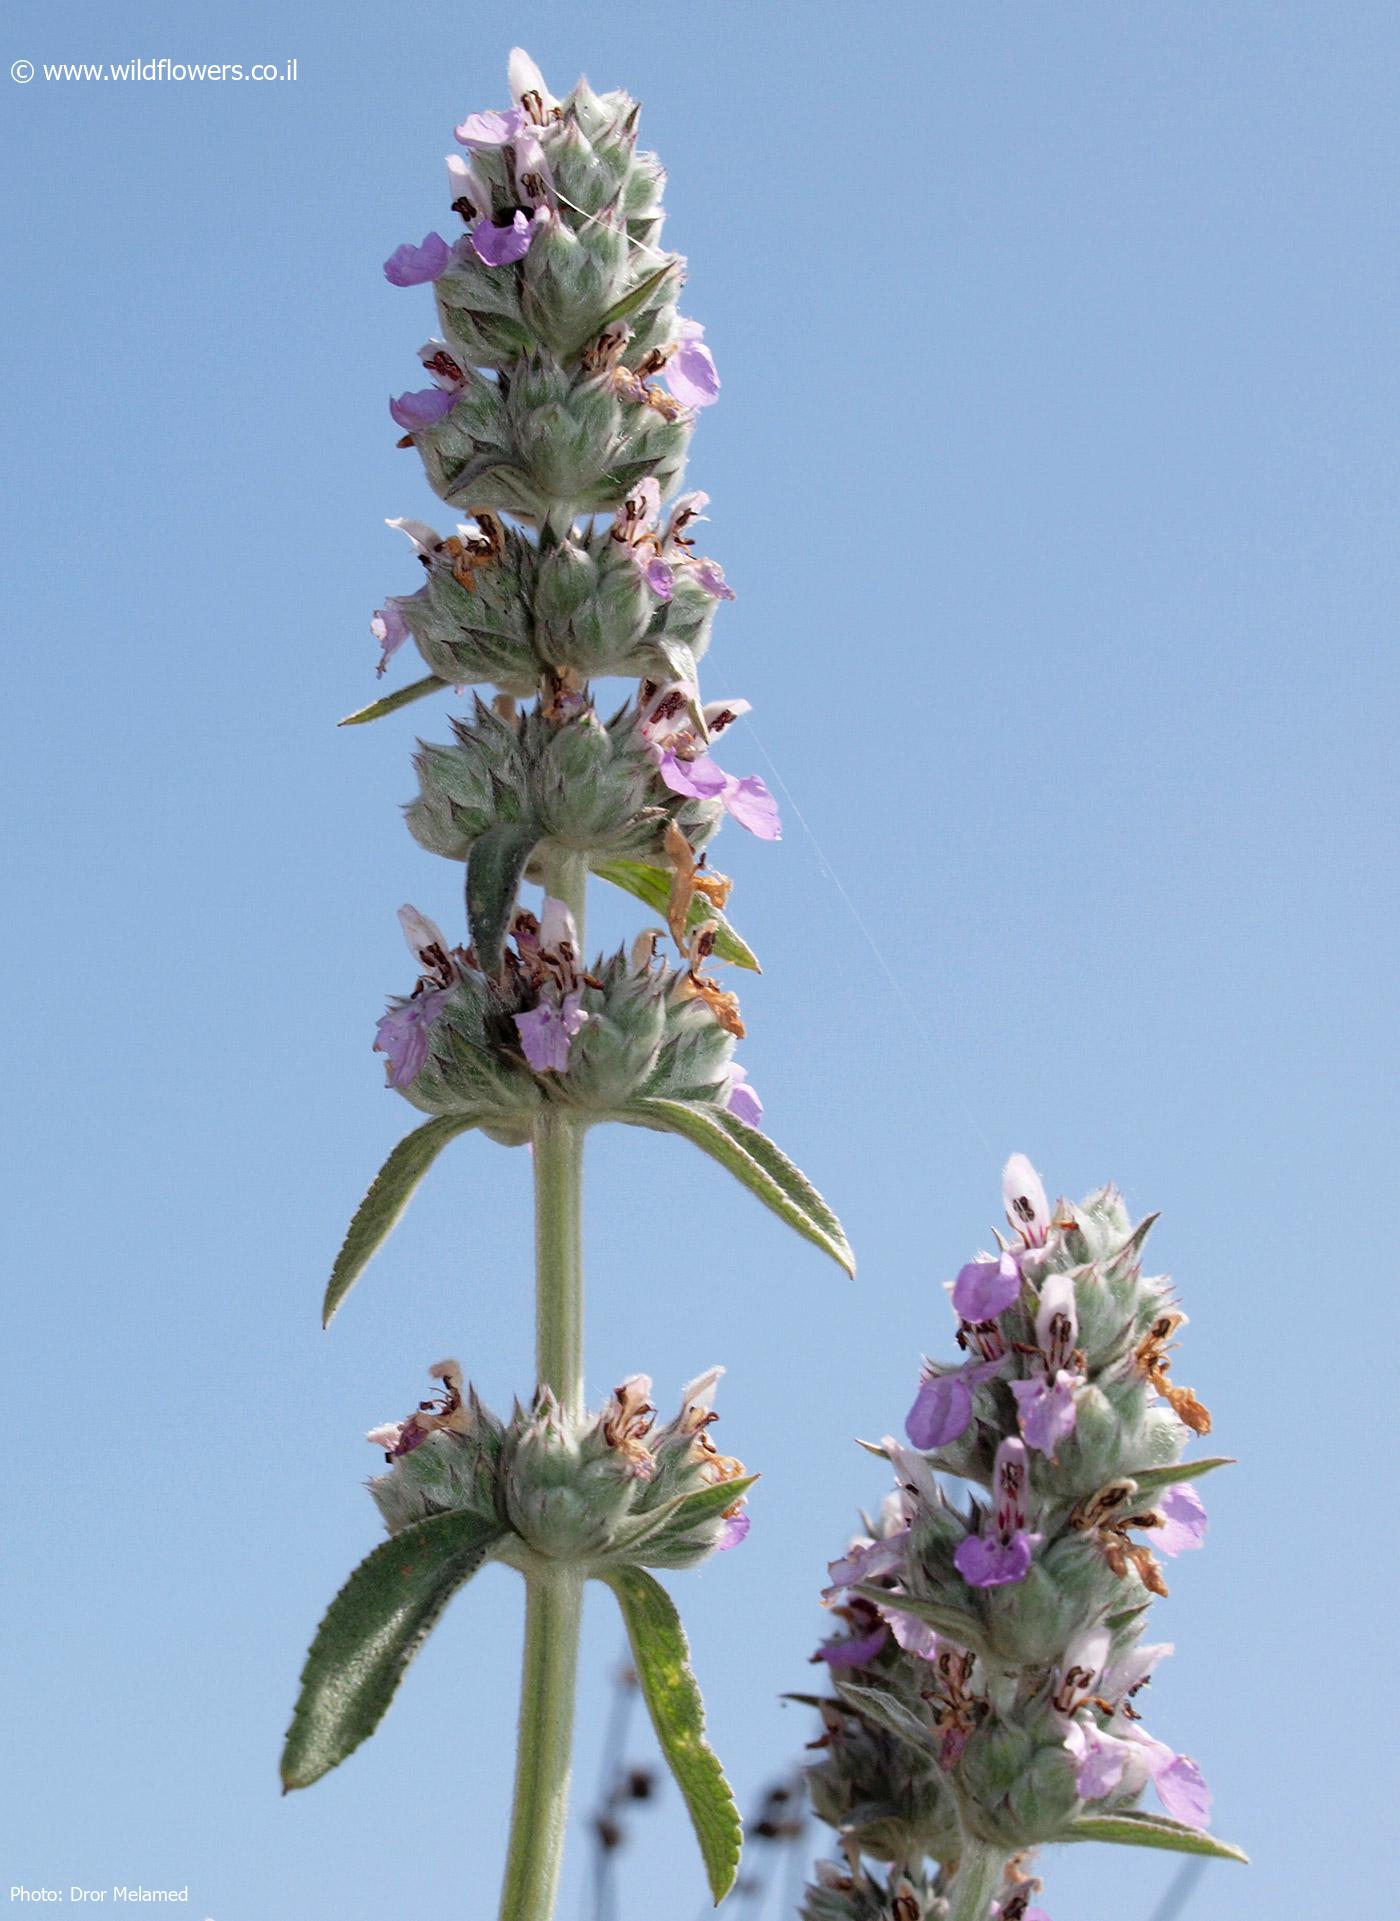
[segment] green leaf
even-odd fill
[[[603,1577],[617,1596],[629,1638],[635,1669],[662,1751],[686,1803],[696,1834],[716,1906],[734,1886],[742,1845],[742,1829],[734,1799],[719,1762],[704,1737],[704,1705],[688,1660],[688,1645],[677,1611],[665,1589],[644,1570],[626,1567]]]
[[[592,871],[598,876],[632,895],[664,917],[669,899],[671,878],[667,870],[637,861],[613,860],[594,865]],[[755,955],[722,914],[697,894],[691,902],[686,923],[691,929],[710,919],[718,925],[714,952],[718,957],[737,966],[757,972],[761,971]]]
[[[926,1757],[935,1744],[931,1730],[896,1698],[885,1690],[837,1680],[834,1687],[839,1698],[850,1701],[864,1717],[919,1751]]]
[[[505,937],[515,910],[520,882],[531,854],[542,836],[535,825],[505,822],[488,829],[470,846],[466,875],[466,905],[473,943],[481,969],[491,978],[498,974],[503,962]]]
[[[1152,1812],[1129,1810],[1106,1815],[1080,1815],[1064,1830],[1052,1837],[1056,1842],[1097,1841],[1152,1848],[1230,1860],[1248,1864],[1249,1858],[1243,1851],[1203,1831]]]
[[[673,257],[610,307],[604,313],[591,327],[585,338],[578,343],[574,354],[580,353],[603,331],[616,322],[627,319],[644,305],[651,294],[659,289],[668,275],[672,273],[678,261]]]
[[[414,682],[347,716],[337,723],[341,727],[364,724],[382,717],[450,685],[435,675],[431,675]]]
[[[306,1787],[340,1763],[377,1728],[407,1668],[455,1591],[479,1569],[506,1531],[496,1522],[461,1510],[414,1523],[370,1554],[356,1569],[328,1609],[309,1651],[281,1762],[284,1791]]]
[[[688,1494],[681,1494],[634,1518],[615,1533],[611,1546],[618,1550],[627,1550],[639,1546],[662,1530],[674,1535],[717,1517],[742,1497],[755,1483],[759,1476],[755,1474],[702,1488]]]
[[[824,1250],[853,1277],[855,1270],[854,1257],[838,1219],[817,1191],[765,1135],[716,1108],[669,1099],[647,1097],[635,1100],[619,1117],[630,1123],[682,1134],[723,1165],[796,1231]]]
[[[934,1627],[937,1631],[967,1649],[989,1659],[990,1653],[980,1626],[975,1619],[958,1609],[904,1594],[892,1595],[889,1589],[871,1585],[857,1584],[851,1591],[880,1605],[896,1607],[899,1612],[907,1614]]]
[[[323,1303],[323,1327],[328,1325],[352,1286],[400,1218],[418,1184],[448,1140],[477,1124],[470,1117],[444,1116],[430,1120],[398,1143],[374,1180],[354,1216],[333,1267]]]
[[[1129,1471],[1125,1477],[1136,1482],[1139,1494],[1154,1495],[1169,1486],[1192,1480],[1223,1466],[1237,1464],[1232,1457],[1212,1457],[1188,1462],[1181,1462],[1169,1467],[1153,1467]]]

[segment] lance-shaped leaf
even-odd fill
[[[687,1640],[675,1606],[663,1587],[643,1569],[624,1568],[603,1576],[616,1595],[625,1621],[638,1682],[664,1755],[684,1799],[698,1839],[712,1895],[717,1906],[734,1885],[742,1846],[742,1828],[733,1796],[717,1757],[704,1738],[704,1703],[689,1664]]]
[[[323,1326],[327,1326],[351,1287],[400,1218],[417,1186],[447,1141],[477,1124],[470,1117],[442,1116],[428,1121],[398,1143],[375,1178],[353,1218],[335,1262],[323,1303]]]
[[[885,1690],[837,1680],[835,1686],[838,1697],[850,1703],[864,1717],[927,1756],[936,1744],[936,1738],[929,1726],[923,1723],[901,1702]]]
[[[405,686],[365,707],[350,714],[337,723],[341,727],[368,723],[382,717],[450,685],[434,674]]]
[[[611,1544],[613,1551],[628,1551],[639,1546],[664,1530],[673,1539],[713,1521],[742,1498],[758,1479],[758,1475],[750,1475],[680,1495],[620,1526],[613,1534]]]
[[[1135,1470],[1127,1477],[1136,1482],[1139,1495],[1153,1496],[1168,1487],[1198,1478],[1222,1466],[1236,1464],[1232,1457],[1211,1457],[1193,1461],[1180,1462],[1172,1466],[1152,1467]]]
[[[514,913],[519,887],[527,863],[541,836],[536,825],[504,822],[488,829],[472,845],[468,855],[466,875],[466,907],[472,938],[480,967],[493,978],[502,966],[506,933]]]
[[[715,1107],[650,1096],[634,1100],[619,1116],[627,1122],[684,1135],[730,1171],[782,1219],[830,1255],[853,1277],[855,1270],[854,1257],[838,1218],[814,1187],[765,1135]]]
[[[627,892],[664,917],[668,906],[672,877],[668,870],[633,860],[613,860],[594,864],[594,874]],[[756,957],[722,913],[697,893],[691,900],[686,924],[692,930],[707,921],[716,923],[715,953],[717,957],[732,964],[757,972],[761,971]]]
[[[1080,1816],[1052,1838],[1057,1842],[1096,1841],[1159,1849],[1248,1863],[1249,1857],[1241,1850],[1200,1829],[1190,1827],[1163,1815],[1148,1811],[1125,1810],[1109,1814]]]
[[[306,1787],[341,1762],[377,1728],[407,1668],[454,1592],[481,1567],[506,1532],[496,1521],[461,1510],[414,1523],[370,1554],[350,1577],[327,1611],[309,1651],[281,1762],[284,1790]]]
[[[612,324],[626,319],[643,307],[652,294],[660,289],[668,276],[673,274],[679,262],[673,257],[611,306],[592,324],[588,333],[578,344],[574,351],[578,355],[601,333]]]

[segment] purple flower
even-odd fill
[[[572,1039],[586,1023],[589,1017],[580,1006],[580,994],[576,991],[564,995],[558,1005],[545,998],[534,1008],[513,1017],[527,1063],[537,1073],[561,1073],[567,1070]]]
[[[669,602],[673,596],[674,576],[672,567],[665,561],[659,558],[654,558],[646,564],[643,571],[646,582],[658,599],[664,602]]]
[[[663,781],[671,791],[690,798],[719,798],[727,812],[756,837],[768,841],[781,839],[781,821],[776,801],[759,776],[750,776],[740,779],[727,774],[708,754],[702,753],[685,760],[672,751],[664,751],[660,758],[659,769]]]
[[[939,1650],[939,1640],[935,1630],[925,1622],[902,1610],[880,1604],[878,1610],[902,1650],[928,1662],[936,1661]]]
[[[684,405],[697,408],[711,404],[718,398],[720,382],[712,355],[703,343],[704,327],[698,322],[681,319],[678,344],[662,370],[662,376],[673,397]]]
[[[939,1448],[959,1437],[971,1422],[973,1408],[973,1390],[1002,1371],[1007,1364],[1006,1357],[973,1363],[925,1379],[906,1420],[906,1433],[915,1446],[926,1451]]]
[[[1117,1791],[1136,1793],[1150,1777],[1166,1812],[1191,1828],[1207,1826],[1212,1798],[1195,1762],[1147,1734],[1128,1702],[1145,1683],[1160,1660],[1172,1651],[1170,1643],[1134,1647],[1100,1674],[1109,1636],[1102,1629],[1081,1640],[1066,1656],[1061,1686],[1051,1703],[1065,1725],[1065,1746],[1076,1767],[1076,1788],[1083,1799],[1097,1800]],[[1094,1714],[1109,1708],[1107,1723],[1101,1726]]]
[[[1164,1762],[1149,1753],[1148,1764],[1159,1799],[1168,1814],[1188,1827],[1203,1828],[1209,1825],[1212,1796],[1196,1763],[1187,1756],[1172,1753],[1164,1744],[1154,1743],[1153,1747],[1162,1749],[1169,1758]]]
[[[640,718],[640,730],[667,788],[687,798],[719,799],[727,812],[756,837],[771,841],[781,838],[781,823],[776,800],[759,776],[739,778],[727,774],[705,749],[693,720],[698,695],[692,682],[676,681],[658,690]],[[747,701],[709,703],[703,710],[705,728],[711,738],[749,710]]]
[[[823,1598],[831,1598],[849,1586],[872,1581],[882,1575],[903,1569],[910,1531],[907,1527],[896,1534],[876,1541],[862,1540],[852,1545],[845,1556],[829,1564],[830,1585],[823,1591]]]
[[[500,147],[511,143],[525,124],[525,115],[519,109],[501,110],[486,110],[469,115],[454,131],[454,136],[459,143],[471,149]]]
[[[747,1072],[738,1062],[730,1062],[728,1090],[725,1104],[727,1111],[749,1126],[758,1127],[761,1123],[764,1112],[763,1104],[748,1082]]]
[[[1076,1416],[1074,1395],[1080,1377],[1060,1370],[1051,1378],[1011,1381],[1010,1386],[1017,1403],[1018,1420],[1021,1433],[1028,1446],[1050,1456],[1055,1454],[1058,1444],[1074,1431]]]
[[[429,232],[419,247],[407,242],[398,247],[385,262],[383,270],[386,279],[395,286],[404,287],[428,283],[436,280],[447,268],[450,256],[449,244],[436,232]]]
[[[981,1589],[1017,1583],[1025,1578],[1033,1557],[1033,1547],[1040,1538],[1019,1530],[1006,1540],[970,1535],[961,1543],[954,1556],[954,1566],[969,1585]]]
[[[836,1669],[852,1669],[866,1666],[877,1657],[890,1638],[886,1626],[880,1625],[862,1637],[850,1639],[836,1639],[819,1647],[815,1658],[825,1661],[829,1667]]]
[[[449,414],[459,399],[459,391],[435,386],[424,390],[406,392],[389,402],[389,409],[394,422],[409,433],[435,425]]]
[[[1169,1557],[1203,1546],[1208,1524],[1207,1514],[1202,1500],[1190,1484],[1173,1484],[1165,1490],[1158,1506],[1164,1518],[1163,1526],[1154,1532],[1152,1539],[1154,1545]]]
[[[735,592],[727,583],[721,566],[711,559],[701,558],[694,563],[692,576],[706,593],[716,600],[732,600],[736,598]]]
[[[778,841],[781,837],[781,820],[776,800],[760,777],[752,775],[738,779],[731,779],[723,795],[724,806],[732,818],[756,837],[766,841]]]
[[[954,1554],[954,1565],[970,1586],[984,1588],[1019,1583],[1029,1571],[1034,1551],[1044,1536],[1028,1531],[1027,1481],[1028,1459],[1025,1444],[1016,1437],[1004,1439],[998,1447],[993,1468],[992,1487],[995,1501],[990,1532],[967,1535]]]
[[[751,1521],[747,1512],[742,1511],[727,1518],[724,1527],[714,1543],[715,1551],[720,1552],[728,1551],[741,1543],[747,1536],[750,1530]]]
[[[1021,1283],[1020,1269],[1014,1254],[1005,1251],[997,1259],[986,1258],[966,1264],[960,1271],[953,1285],[952,1302],[961,1318],[973,1324],[993,1319],[1012,1305],[1020,1293]]]
[[[385,1054],[388,1061],[388,1086],[402,1089],[414,1080],[426,1062],[430,1043],[430,1030],[450,990],[444,989],[418,994],[386,1013],[377,1023],[374,1050]]]
[[[375,610],[370,623],[371,634],[380,646],[381,657],[375,672],[382,677],[390,659],[411,635],[401,610],[401,598],[416,598],[420,595],[406,597],[389,597],[382,608]],[[427,589],[420,589],[419,594],[425,593]]]
[[[500,266],[519,261],[528,251],[535,232],[535,220],[520,207],[508,213],[481,219],[470,231],[470,245],[482,263],[492,266]]]

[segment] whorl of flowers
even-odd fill
[[[743,1500],[752,1480],[738,1460],[720,1453],[711,1439],[716,1388],[724,1370],[714,1367],[683,1388],[678,1415],[658,1428],[650,1378],[639,1374],[620,1383],[600,1412],[572,1420],[546,1388],[504,1423],[464,1383],[459,1363],[448,1359],[429,1370],[440,1390],[405,1419],[370,1429],[366,1439],[384,1450],[390,1470],[368,1484],[391,1535],[439,1514],[471,1513],[501,1533],[495,1557],[525,1568],[537,1560],[567,1560],[601,1576],[616,1565],[683,1569],[743,1541],[749,1526]]]
[[[1230,1851],[1204,1838],[1211,1798],[1196,1762],[1147,1732],[1140,1694],[1170,1646],[1144,1642],[1151,1599],[1167,1592],[1161,1561],[1202,1545],[1207,1516],[1193,1481],[1218,1461],[1181,1462],[1189,1438],[1210,1432],[1211,1418],[1194,1393],[1171,1377],[1171,1354],[1185,1319],[1168,1280],[1143,1274],[1140,1258],[1153,1218],[1134,1225],[1114,1187],[1052,1208],[1035,1169],[1021,1154],[1008,1161],[1002,1188],[1010,1233],[961,1268],[950,1287],[960,1361],[925,1361],[902,1441],[882,1442],[898,1486],[831,1570],[825,1597],[838,1628],[813,1657],[832,1677],[811,1789],[816,1811],[840,1833],[845,1858],[808,1893],[810,1921],[869,1914],[923,1916],[948,1894],[968,1844],[996,1850],[1011,1882],[978,1912],[1033,1918],[1035,1882],[1023,1869],[1028,1849],[1060,1839],[1132,1839],[1112,1823],[1138,1823],[1149,1844]],[[941,1476],[970,1484],[964,1504],[948,1498]],[[873,1880],[863,1861],[891,1863],[891,1874]],[[1150,1783],[1162,1813],[1137,1808]]]

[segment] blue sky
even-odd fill
[[[18,1],[6,20],[7,60],[299,60],[294,84],[7,84],[4,120],[10,664],[6,745],[9,1294],[4,1883],[191,1885],[191,1912],[221,1921],[372,1921],[391,1911],[487,1912],[501,1855],[519,1642],[515,1577],[495,1569],[454,1605],[374,1743],[312,1792],[279,1801],[274,1763],[307,1636],[336,1585],[377,1538],[363,1430],[412,1406],[429,1362],[453,1352],[498,1406],[531,1381],[528,1167],[481,1140],[458,1143],[329,1335],[318,1331],[319,1290],[350,1210],[409,1117],[368,1048],[385,993],[406,985],[399,901],[456,925],[459,879],[402,829],[412,737],[446,725],[426,708],[347,734],[333,720],[374,695],[369,610],[414,578],[386,515],[434,514],[384,403],[413,380],[430,301],[382,282],[385,253],[446,220],[440,161],[464,112],[503,101],[506,51],[523,38],[554,80],[628,86],[671,173],[669,227],[726,383],[691,460],[738,602],[721,612],[706,689],[755,703],[728,763],[779,778],[791,801],[781,847],[725,836],[736,920],[763,956],[744,1054],[777,1138],[839,1205],[862,1265],[853,1285],[680,1142],[616,1129],[589,1143],[589,1387],[646,1368],[667,1397],[705,1364],[727,1362],[719,1439],[763,1474],[744,1551],[675,1581],[720,1749],[747,1806],[811,1732],[777,1695],[807,1682],[824,1565],[883,1482],[850,1440],[899,1426],[925,1350],[949,1346],[942,1284],[987,1236],[1005,1154],[1023,1148],[1070,1195],[1110,1178],[1164,1218],[1153,1243],[1193,1318],[1180,1364],[1241,1466],[1210,1482],[1210,1549],[1178,1566],[1160,1621],[1179,1653],[1153,1689],[1153,1728],[1198,1758],[1253,1869],[1209,1868],[1190,1918],[1359,1912],[1375,1898],[1388,1779],[1388,1506],[1394,1126],[1393,777],[1400,26],[1388,6],[909,6],[509,7],[79,7]],[[1165,1856],[1081,1848],[1048,1864],[1056,1921],[1146,1921],[1174,1871]],[[646,1816],[624,1863],[624,1915],[700,1912],[701,1880],[674,1794]],[[619,1630],[601,1590],[587,1625],[579,1773],[591,1786]],[[562,1915],[579,1911],[577,1840]]]

